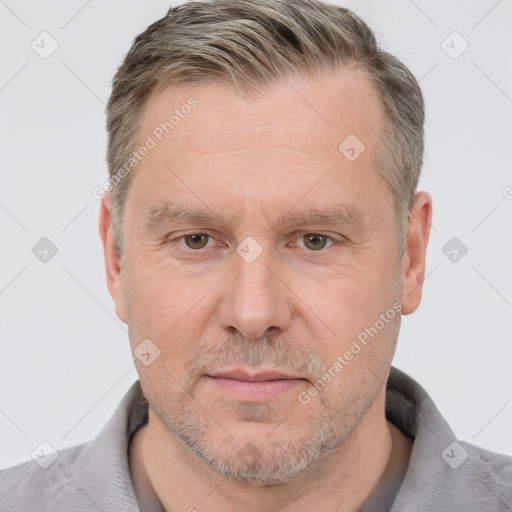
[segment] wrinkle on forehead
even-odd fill
[[[193,95],[197,100],[197,105],[160,143],[173,151],[192,151],[207,153],[235,150],[257,146],[280,147],[298,151],[328,151],[336,148],[343,138],[352,133],[364,138],[368,149],[379,134],[378,120],[382,118],[382,108],[381,101],[370,79],[358,71],[343,70],[319,78],[303,77],[277,83],[255,100],[248,101],[226,88],[214,83],[207,88],[192,88],[185,90],[169,88],[150,98],[143,111],[141,137],[147,135]]]

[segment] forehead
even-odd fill
[[[349,134],[355,134],[370,150],[378,138],[382,109],[380,99],[368,76],[360,71],[343,68],[335,72],[305,77],[298,76],[284,78],[254,97],[241,97],[232,90],[214,83],[207,86],[189,88],[185,90],[170,87],[150,98],[144,108],[141,120],[141,134],[143,141],[149,135],[162,132],[162,144],[176,152],[201,152],[213,154],[228,151],[266,147],[301,152],[332,152]],[[191,109],[189,105],[192,98],[195,104]]]
[[[287,77],[255,97],[242,98],[232,90],[214,83],[207,86],[184,89],[168,88],[148,100],[141,118],[139,140],[141,145],[151,137],[155,146],[137,167],[134,182],[139,181],[139,186],[132,186],[128,194],[136,197],[140,208],[178,199],[183,203],[206,203],[217,209],[225,207],[228,200],[232,211],[249,213],[275,206],[288,210],[299,199],[303,208],[315,208],[328,203],[359,207],[353,199],[370,195],[377,189],[388,189],[376,172],[375,154],[380,135],[382,114],[380,99],[370,79],[359,71],[342,69],[336,72],[313,77]],[[346,148],[357,150],[356,158],[347,158]]]

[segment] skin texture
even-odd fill
[[[324,510],[357,511],[390,469],[410,451],[410,441],[386,422],[384,412],[385,386],[399,331],[400,313],[381,325],[376,322],[400,303],[403,315],[414,312],[420,301],[431,215],[431,199],[426,193],[417,194],[408,224],[407,245],[403,260],[398,262],[393,195],[375,168],[375,153],[381,130],[382,107],[369,78],[357,71],[342,70],[320,77],[289,77],[253,99],[242,99],[231,90],[214,84],[182,90],[170,88],[149,99],[141,119],[140,142],[192,96],[198,101],[194,109],[139,163],[126,200],[123,234],[125,256],[122,267],[115,248],[109,194],[102,200],[100,231],[104,245],[108,285],[120,319],[128,323],[132,350],[148,338],[161,352],[148,367],[135,358],[141,385],[150,406],[148,425],[136,434],[136,465],[142,465],[152,488],[167,510],[314,510],[319,502]],[[245,383],[242,392],[230,382],[214,377],[227,370],[239,370],[251,375],[276,370],[296,380],[280,381],[281,391],[273,394],[261,383]],[[156,222],[158,209],[167,201],[213,215],[215,222]],[[299,221],[298,210],[320,212],[338,209],[346,215],[333,224],[317,218],[296,224],[276,222],[286,214]],[[333,366],[351,347],[358,334],[378,324],[378,333],[337,371]],[[356,134],[366,149],[352,162],[337,147],[349,134]],[[318,394],[309,391],[330,367],[332,376]],[[250,263],[240,255],[257,253],[245,238],[253,237],[262,252]],[[307,405],[298,399],[301,392],[311,397]],[[208,234],[210,238],[186,237],[193,234]]]

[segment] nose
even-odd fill
[[[277,267],[273,262],[270,250],[265,250],[255,260],[249,263],[237,254],[234,255],[233,268],[224,284],[223,293],[219,309],[218,318],[221,327],[232,335],[237,331],[245,337],[254,338],[279,334],[290,327],[292,306],[290,299],[290,292],[285,285]]]

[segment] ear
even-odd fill
[[[426,253],[430,232],[432,216],[432,201],[430,195],[425,192],[419,192],[416,195],[409,219],[406,240],[406,246],[402,266],[402,314],[411,314],[417,309],[421,301],[422,289],[425,271],[426,257]]]
[[[120,320],[126,323],[126,313],[124,299],[124,286],[121,269],[120,258],[116,247],[111,212],[111,195],[108,191],[101,201],[101,205],[99,221],[99,230],[104,249],[104,254],[106,270],[107,285],[111,295],[116,305],[116,313]]]

